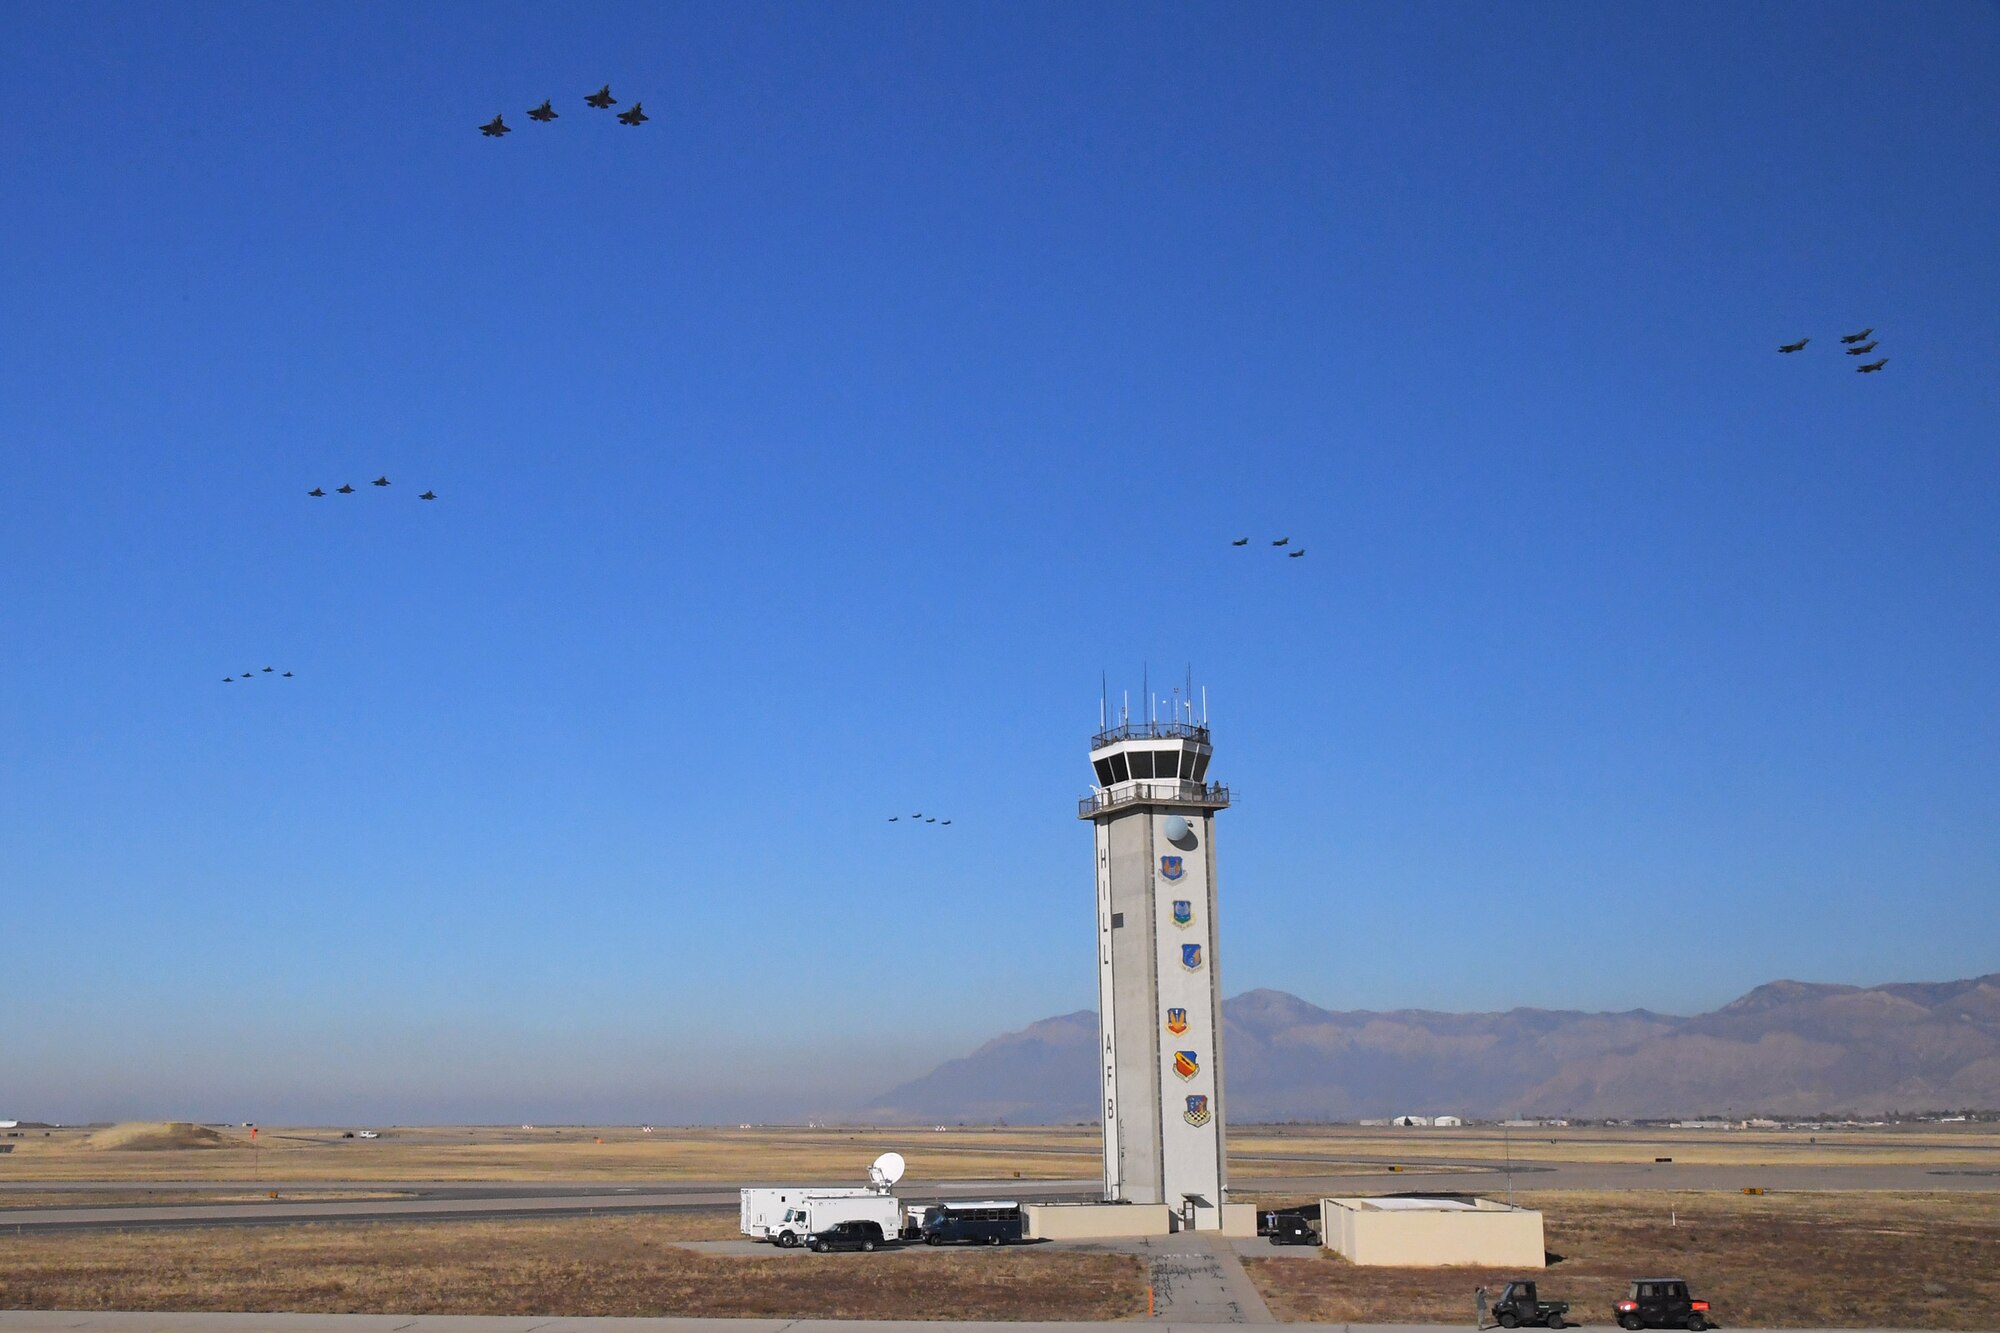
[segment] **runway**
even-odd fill
[[[219,1226],[262,1226],[325,1222],[452,1221],[560,1217],[737,1208],[741,1181],[655,1182],[218,1181],[101,1181],[0,1183],[0,1233]],[[1423,1169],[1388,1174],[1377,1164],[1357,1171],[1265,1176],[1236,1174],[1231,1193],[1308,1200],[1331,1196],[1412,1191],[1487,1194],[1570,1190],[1813,1191],[1853,1190],[2000,1192],[2000,1170],[1893,1165],[1752,1166],[1666,1163],[1612,1164],[1526,1159],[1511,1164],[1411,1158],[1404,1164]],[[1102,1188],[1098,1179],[1031,1181],[986,1179],[906,1185],[903,1195],[909,1203],[984,1196],[1036,1202],[1095,1198]],[[240,1202],[6,1207],[8,1193],[131,1193],[139,1190],[192,1194],[279,1194]],[[393,1193],[410,1197],[383,1199],[285,1198],[288,1191],[303,1194],[335,1192]]]

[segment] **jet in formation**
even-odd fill
[[[559,114],[553,108],[550,100],[545,99],[543,103],[527,112],[531,119],[541,123],[547,123],[557,118]]]
[[[633,107],[617,116],[618,121],[629,126],[636,126],[650,119],[643,111],[641,102],[635,102]]]
[[[1301,558],[1305,553],[1305,548],[1298,548],[1288,552],[1288,558]]]
[[[1855,344],[1867,339],[1874,331],[1873,325],[1857,333],[1842,336],[1841,341],[1846,344]]]
[[[425,501],[435,500],[437,498],[434,492],[429,490],[420,494],[418,498]]]
[[[1809,336],[1794,343],[1781,345],[1778,349],[1779,353],[1788,354],[1795,353],[1805,348],[1811,340]]]
[[[385,475],[379,477],[371,483],[378,487],[388,487],[391,483]]]
[[[505,125],[503,117],[497,113],[493,120],[480,127],[482,135],[489,137],[501,137],[511,132],[511,128]]]
[[[262,667],[262,673],[271,674],[278,674],[282,678],[292,678],[294,673],[288,670],[282,673],[275,673],[275,669],[270,666]],[[225,676],[222,683],[233,683],[239,677]],[[256,673],[246,672],[241,675],[240,679],[252,679]]]
[[[345,484],[336,490],[338,494],[350,494],[355,493],[355,489],[350,485]]]
[[[1888,358],[1884,357],[1870,363],[1863,364],[1856,367],[1857,373],[1865,374],[1878,372],[1885,366]]]
[[[1858,356],[1870,353],[1879,345],[1879,340],[1871,340],[1865,343],[1846,348],[1846,354],[1852,356]]]
[[[1233,540],[1231,544],[1236,547],[1246,547],[1251,539],[1245,536],[1244,538]]]
[[[926,817],[920,812],[912,814],[908,819],[913,823],[920,822],[937,825],[941,827],[950,825],[952,821],[948,819],[940,819],[934,816]],[[901,816],[889,816],[886,822],[901,822]]]
[[[327,494],[322,488],[316,487],[307,493],[310,496],[316,498],[322,498]]]
[[[597,93],[589,95],[585,99],[586,103],[597,109],[607,109],[617,103],[617,99],[612,96],[610,88],[607,82]]]
[[[1274,547],[1283,547],[1289,544],[1289,536],[1274,540],[1271,544]]]

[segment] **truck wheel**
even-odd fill
[[[1692,1314],[1687,1321],[1687,1327],[1691,1333],[1700,1333],[1707,1328],[1707,1321],[1699,1314]]]
[[[1639,1330],[1645,1327],[1637,1315],[1626,1315],[1621,1317],[1619,1321],[1622,1328],[1629,1331]]]
[[[1518,1327],[1519,1321],[1517,1316],[1510,1311],[1501,1314],[1498,1318],[1498,1323],[1502,1328],[1511,1329]]]
[[[787,1231],[779,1233],[776,1239],[780,1248],[794,1248],[798,1243],[796,1236]]]
[[[872,1252],[875,1248],[875,1242],[872,1240],[865,1239],[861,1247],[864,1252]]]
[[[1552,1313],[1547,1317],[1546,1326],[1552,1330],[1560,1330],[1566,1327],[1565,1318],[1559,1313]]]
[[[988,1245],[997,1246],[1001,1244],[1001,1238],[996,1235],[988,1237]]]
[[[924,1244],[931,1246],[937,1246],[940,1242],[937,1235],[933,1234],[924,1236]]]

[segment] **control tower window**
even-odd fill
[[[1150,779],[1154,776],[1153,759],[1153,752],[1146,750],[1138,750],[1130,753],[1131,772],[1135,779]]]
[[[1125,754],[1121,752],[1110,756],[1110,761],[1115,781],[1122,782],[1129,780],[1129,773]]]
[[[1108,759],[1093,760],[1093,765],[1100,786],[1110,786],[1114,780],[1112,766]]]
[[[1191,751],[1189,756],[1195,760],[1191,781],[1200,782],[1205,781],[1205,776],[1211,757],[1209,753],[1200,751]]]

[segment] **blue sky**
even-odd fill
[[[1074,817],[1102,671],[1121,689],[1193,675],[1209,692],[1221,776],[1240,792],[1219,828],[1225,988],[1280,987],[1332,1008],[1711,1007],[1766,979],[1932,980],[2000,969],[2000,402],[2000,9],[1990,5],[727,5],[40,6],[9,11],[0,43],[0,458],[0,1115],[693,1120],[798,1114],[862,1098],[1004,1029],[1094,1003],[1088,832]],[[1492,943],[1529,933],[1557,962],[1522,971],[1486,965]],[[580,102],[604,80],[654,118],[632,131]],[[1886,373],[1857,377],[1837,335],[1874,324]],[[219,681],[272,663],[293,680]]]

